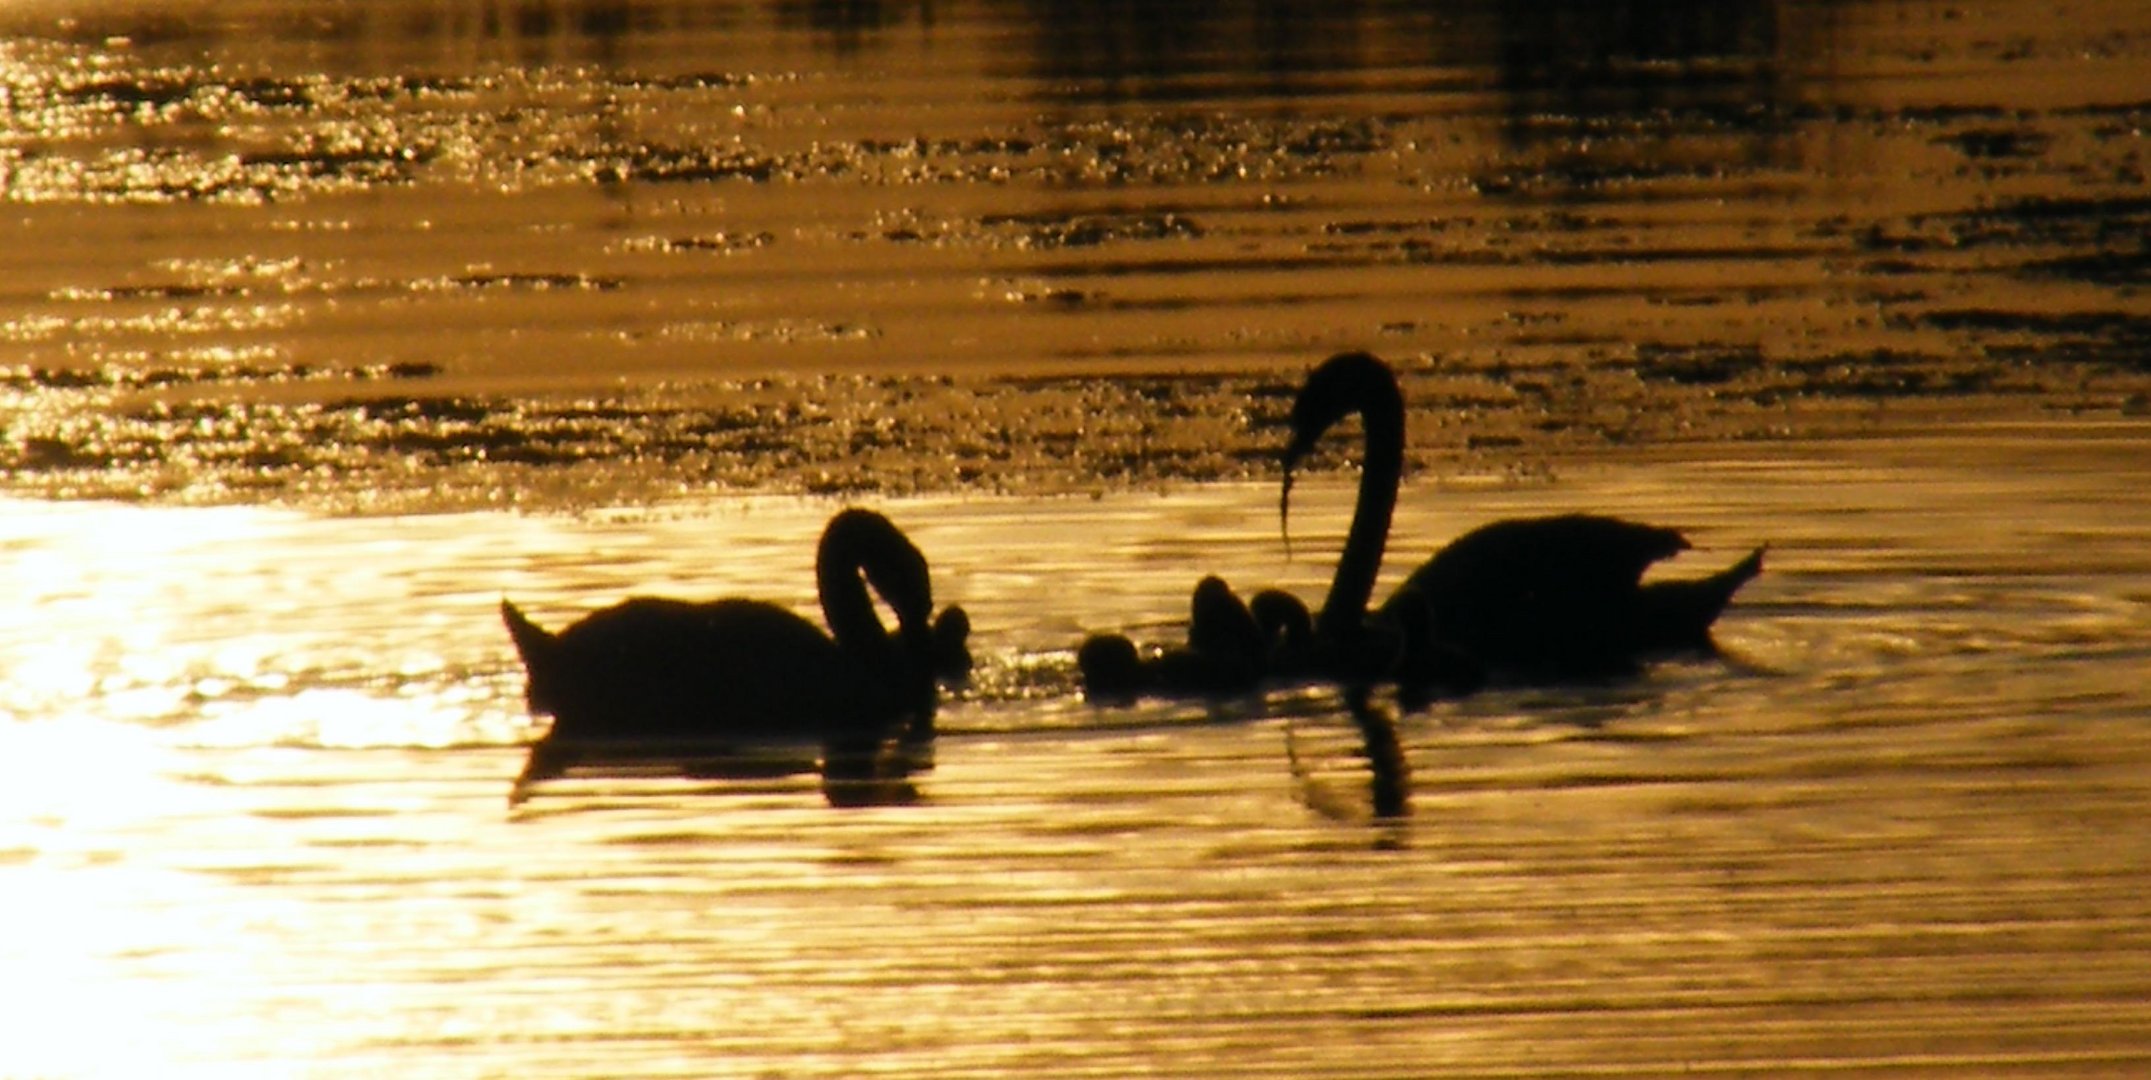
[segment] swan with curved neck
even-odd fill
[[[1643,585],[1640,580],[1647,567],[1690,546],[1678,531],[1599,515],[1577,514],[1496,521],[1460,536],[1419,567],[1370,621],[1367,613],[1391,521],[1403,467],[1405,404],[1389,366],[1367,352],[1332,356],[1311,373],[1292,409],[1280,504],[1281,522],[1287,521],[1293,471],[1330,427],[1355,413],[1362,421],[1364,453],[1357,501],[1341,557],[1315,627],[1315,648],[1323,666],[1342,679],[1382,671],[1408,686],[1439,684],[1468,690],[1482,671],[1524,679],[1592,677],[1624,673],[1649,654],[1670,649],[1708,647],[1710,626],[1738,588],[1761,571],[1762,549],[1707,579]]]
[[[821,536],[815,563],[820,602],[829,633],[780,605],[740,598],[701,602],[639,596],[590,614],[557,634],[541,629],[506,599],[501,612],[529,676],[527,698],[532,713],[554,717],[552,728],[535,746],[519,788],[558,773],[588,752],[607,753],[644,745],[660,752],[736,740],[821,740],[825,746],[871,741],[904,728],[929,732],[935,704],[935,674],[950,662],[937,656],[930,575],[925,556],[880,513],[849,508],[830,519]],[[869,587],[895,611],[899,625],[893,633],[881,624]]]
[[[1368,624],[1367,612],[1381,564],[1401,478],[1404,449],[1404,403],[1394,377],[1380,360],[1362,351],[1333,355],[1311,373],[1295,400],[1289,421],[1292,437],[1284,452],[1279,520],[1289,542],[1289,505],[1295,470],[1325,433],[1348,416],[1359,415],[1364,446],[1358,490],[1344,546],[1323,603],[1314,616],[1310,661],[1319,670],[1349,682],[1392,670],[1397,644]]]

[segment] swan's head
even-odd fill
[[[1190,609],[1190,640],[1192,644],[1200,637],[1214,633],[1228,635],[1241,632],[1242,626],[1251,626],[1246,605],[1223,579],[1216,575],[1207,575],[1199,581],[1191,596]]]
[[[1314,368],[1295,399],[1289,420],[1292,438],[1284,454],[1287,474],[1314,446],[1324,433],[1346,416],[1365,411],[1372,395],[1385,386],[1394,395],[1397,382],[1389,367],[1381,359],[1362,351],[1336,354]]]
[[[1290,438],[1282,456],[1283,480],[1280,501],[1281,527],[1286,529],[1286,543],[1289,551],[1289,498],[1296,468],[1329,429],[1349,415],[1365,412],[1373,396],[1386,387],[1389,397],[1397,396],[1395,376],[1384,362],[1367,352],[1350,352],[1334,355],[1315,368],[1296,397],[1289,417]]]
[[[1250,613],[1264,637],[1273,647],[1286,646],[1301,650],[1312,637],[1312,617],[1304,602],[1294,595],[1279,589],[1265,589],[1255,594],[1249,602]]]
[[[1264,658],[1267,641],[1245,603],[1220,576],[1208,575],[1199,582],[1192,596],[1187,641],[1189,648],[1215,660],[1240,661],[1259,666]]]
[[[965,609],[956,605],[948,605],[934,618],[932,626],[933,652],[932,666],[937,677],[947,684],[961,684],[967,681],[973,668],[973,659],[968,647],[968,638],[971,632],[971,623]]]
[[[1192,593],[1191,606],[1199,617],[1204,612],[1242,605],[1234,591],[1222,577],[1213,574],[1202,577]]]

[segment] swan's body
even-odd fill
[[[521,785],[557,774],[584,757],[620,757],[645,746],[657,754],[778,740],[818,742],[826,749],[876,744],[889,734],[930,732],[937,670],[952,663],[935,655],[930,576],[924,556],[882,515],[855,509],[838,513],[824,530],[816,557],[820,600],[831,634],[781,606],[743,598],[696,602],[640,596],[594,613],[556,634],[540,628],[505,600],[502,614],[529,675],[528,700],[532,713],[554,717],[552,729],[535,745]],[[870,583],[897,614],[899,626],[893,633],[882,627],[867,590]]]
[[[1579,514],[1497,521],[1464,534],[1420,566],[1371,620],[1367,614],[1404,465],[1404,406],[1394,375],[1383,362],[1363,352],[1335,355],[1312,372],[1291,414],[1292,438],[1284,457],[1283,512],[1287,509],[1293,469],[1330,427],[1350,414],[1361,416],[1365,447],[1358,501],[1332,586],[1315,623],[1315,653],[1326,672],[1347,680],[1384,673],[1408,688],[1469,690],[1483,673],[1523,679],[1591,677],[1622,673],[1650,654],[1675,648],[1709,648],[1709,627],[1739,586],[1761,571],[1761,549],[1719,575],[1694,581],[1643,585],[1640,578],[1649,566],[1690,546],[1677,531],[1603,516]]]
[[[1709,651],[1709,628],[1737,588],[1761,571],[1761,549],[1721,573],[1702,579],[1644,584],[1641,580],[1649,566],[1690,548],[1679,531],[1597,515],[1575,514],[1494,522],[1465,533],[1421,565],[1383,606],[1383,613],[1402,622],[1421,615],[1431,635],[1413,640],[1443,642],[1467,652],[1490,670],[1512,677],[1593,677],[1625,674],[1648,656],[1684,650]]]
[[[1199,581],[1191,596],[1187,645],[1190,650],[1222,657],[1237,657],[1258,670],[1266,647],[1262,631],[1249,608],[1223,579],[1216,575],[1207,575]]]
[[[891,690],[825,632],[787,609],[760,601],[731,599],[702,603],[639,596],[587,616],[556,635],[537,628],[510,603],[502,608],[530,676],[529,701],[533,714],[554,716],[550,739],[818,738],[829,725],[863,722],[892,710]]]

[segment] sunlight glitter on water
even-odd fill
[[[251,672],[224,666],[249,662],[246,641],[224,638],[200,644],[197,611],[172,603],[175,590],[185,588],[190,566],[213,571],[227,547],[255,540],[262,513],[237,509],[149,516],[128,508],[57,504],[13,504],[6,516],[4,545],[11,551],[0,583],[16,601],[4,610],[8,706],[20,717],[64,713],[97,694],[100,711],[117,710],[126,719],[156,719],[177,702],[160,699],[156,688],[174,689],[186,671],[205,665],[222,676],[244,678]],[[190,657],[190,639],[199,646]]]
[[[1335,1075],[2136,1075],[2151,1067],[2151,790],[2145,323],[2145,7],[2127,0],[1485,4],[1101,4],[162,0],[0,4],[0,363],[0,801],[0,969],[17,974],[0,1073],[61,1076]],[[1070,649],[1095,629],[1178,642],[1198,575],[1320,595],[1350,510],[1351,474],[1325,453],[1295,492],[1292,554],[1277,535],[1276,457],[1292,387],[1329,350],[1368,347],[1396,363],[1413,407],[1409,473],[1384,582],[1478,521],[1588,507],[1684,526],[1698,547],[1671,570],[1716,568],[1767,542],[1768,566],[1719,625],[1730,662],[1668,664],[1624,685],[1503,689],[1397,718],[1410,813],[1380,820],[1365,739],[1331,690],[1099,710],[1076,693]],[[933,559],[937,598],[972,610],[977,677],[949,699],[913,804],[832,810],[814,777],[577,777],[507,805],[533,723],[496,605],[509,596],[553,626],[635,593],[761,596],[813,614],[813,537],[846,501],[887,509]]]
[[[1411,818],[1375,823],[1357,738],[1325,692],[1274,695],[1265,705],[1096,710],[1075,700],[1066,651],[1085,629],[1117,627],[1169,641],[1198,571],[1317,589],[1349,508],[1350,474],[1318,473],[1303,481],[1293,560],[1283,557],[1268,484],[1089,499],[923,499],[885,505],[933,558],[942,597],[973,608],[982,678],[944,710],[944,734],[919,805],[832,813],[809,782],[578,780],[509,812],[506,786],[519,765],[520,679],[492,607],[506,591],[561,619],[638,589],[763,595],[808,607],[807,550],[832,502],[777,498],[578,515],[462,514],[386,520],[124,506],[20,517],[12,548],[32,555],[93,532],[117,538],[69,581],[131,574],[125,594],[174,606],[147,619],[176,642],[240,580],[251,596],[310,597],[306,612],[223,613],[260,641],[251,693],[208,694],[151,724],[97,719],[97,698],[7,725],[6,875],[41,894],[52,925],[11,924],[5,958],[78,980],[33,1005],[42,1031],[17,1060],[90,1076],[153,1062],[205,1070],[682,1075],[738,1063],[794,1074],[1196,1071],[1261,1059],[1273,1075],[1362,1074],[1369,1050],[1423,1067],[1504,1061],[1737,1071],[1765,1060],[1886,1061],[1922,1029],[1961,1033],[1940,1068],[2086,1071],[2142,1053],[2130,892],[2151,860],[2116,830],[2141,795],[2140,662],[2151,646],[2134,506],[2088,496],[2133,484],[2142,434],[1811,446],[1768,461],[1581,462],[1532,482],[1466,477],[1406,488],[1392,577],[1456,523],[1581,503],[1690,525],[1706,566],[1767,538],[1773,561],[1723,626],[1739,665],[1673,665],[1627,688],[1496,692],[1401,720],[1413,780]],[[2050,1038],[2013,1058],[1980,995],[2032,983]],[[114,1002],[141,1010],[158,1049],[78,1048]],[[2044,969],[2088,935],[2106,944],[2060,977]],[[1964,495],[1977,488],[2023,509],[2001,523]],[[2103,652],[2047,630],[2073,610]],[[2074,570],[2044,561],[2054,541],[2072,545]]]
[[[1557,443],[1592,448],[1841,430],[1878,406],[2142,411],[2144,322],[2127,295],[2141,283],[2143,93],[2129,60],[2142,38],[2140,5],[2084,0],[2071,20],[2037,19],[2017,5],[1748,3],[1658,40],[1659,16],[1578,4],[1519,20],[1499,5],[1372,4],[1340,14],[1224,3],[1163,21],[1096,17],[1084,7],[648,3],[542,6],[513,21],[484,6],[389,2],[300,17],[281,5],[171,3],[7,14],[16,61],[0,134],[22,242],[0,253],[6,382],[43,404],[12,422],[0,454],[15,484],[43,493],[230,501],[421,497],[455,471],[459,506],[536,486],[508,463],[558,473],[604,458],[645,487],[908,493],[1056,482],[1244,478],[1230,427],[1201,459],[1063,441],[1055,414],[1086,387],[1039,385],[1040,375],[1095,374],[1294,371],[1329,350],[1372,345],[1440,387],[1455,422],[1420,436],[1444,455]],[[829,412],[744,414],[766,376],[784,405],[826,401]],[[831,373],[901,376],[900,389],[831,388]],[[904,397],[925,373],[944,379],[926,403]],[[1010,421],[984,432],[957,421],[980,411]]]
[[[1258,1050],[1290,1069],[1349,1071],[1340,1025],[1419,1063],[1563,1045],[1576,1062],[1632,1056],[1646,1072],[1708,1048],[1625,1036],[1620,1016],[1653,1009],[1707,1030],[1729,1012],[1797,1016],[1799,1001],[1828,1001],[1891,1048],[1890,1020],[1843,998],[1845,984],[1886,1002],[2023,978],[2080,934],[2104,934],[2111,959],[2081,963],[2041,1000],[2104,1020],[2028,1059],[2035,1067],[2130,1053],[2129,899],[2146,855],[2113,832],[2140,796],[2142,665],[2151,648],[2141,550],[2142,425],[1999,428],[1630,462],[1578,459],[1539,477],[1428,475],[1405,489],[1389,579],[1465,523],[1583,505],[1686,525],[1707,568],[1767,540],[1771,564],[1722,625],[1736,665],[1674,665],[1629,688],[1497,692],[1403,720],[1412,817],[1373,823],[1366,765],[1332,697],[1280,695],[1261,705],[1094,710],[1076,699],[1066,651],[1089,629],[1173,641],[1198,574],[1318,591],[1349,510],[1351,474],[1316,471],[1297,490],[1294,556],[1285,557],[1269,483],[1078,498],[925,498],[883,504],[934,560],[938,598],[972,608],[982,666],[974,690],[952,701],[921,806],[832,815],[810,783],[579,781],[508,812],[524,721],[516,667],[493,607],[505,593],[558,622],[636,591],[760,595],[811,611],[810,549],[833,500],[695,500],[598,512],[350,518],[277,510],[25,503],[5,518],[21,596],[1,642],[12,665],[68,655],[75,667],[11,692],[6,873],[92,919],[16,926],[8,956],[115,992],[46,997],[35,1061],[102,1071],[68,1047],[116,999],[175,1029],[156,1060],[237,1066],[338,1057],[366,1069],[453,1053],[468,1070],[671,1073],[731,1052],[814,1076],[908,1061],[989,1073],[1087,1052],[1108,1072],[1177,1051],[1211,1063]],[[1828,1040],[1784,1019],[1767,1053],[1830,1057]],[[1942,999],[1917,1025],[1984,1030]],[[1990,1032],[1956,1066],[2004,1063]],[[1569,1018],[1558,1040],[1534,1015]]]
[[[222,972],[184,963],[167,970],[189,989],[173,994],[169,980],[143,977],[174,958],[198,951],[214,892],[152,854],[172,824],[202,810],[204,802],[192,786],[168,774],[177,761],[130,726],[80,717],[67,721],[0,725],[0,848],[10,866],[10,918],[0,932],[0,964],[24,976],[11,1000],[7,1068],[28,1075],[114,1075],[173,1067],[186,1074],[188,1061],[214,1061],[231,1032],[203,1018],[240,1005],[228,991],[264,973],[244,970],[245,942],[212,951]],[[112,1028],[124,1016],[125,1035]]]

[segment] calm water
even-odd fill
[[[31,3],[0,11],[0,587],[0,961],[8,1015],[0,1076],[1638,1075],[2134,1075],[2151,1069],[2151,551],[2151,309],[2145,306],[2151,11],[2134,4],[1881,3],[1196,5],[1172,22],[1092,3]],[[1385,581],[1478,521],[1586,507],[1684,526],[1698,546],[1674,572],[1715,568],[1768,541],[1769,566],[1720,624],[1727,663],[1668,665],[1627,686],[1494,692],[1401,717],[1411,813],[1379,820],[1356,728],[1318,689],[1218,707],[1090,708],[1074,690],[1071,649],[1091,629],[1170,641],[1201,573],[1319,595],[1349,512],[1351,475],[1317,468],[1295,492],[1293,554],[1277,538],[1274,456],[1291,387],[1327,350],[1374,347],[1405,373],[1413,454]],[[507,805],[533,725],[496,605],[509,595],[551,625],[638,591],[811,603],[813,537],[847,501],[885,509],[934,560],[938,597],[971,609],[981,670],[951,703],[916,805],[831,810],[811,777],[742,782],[581,778]]]

